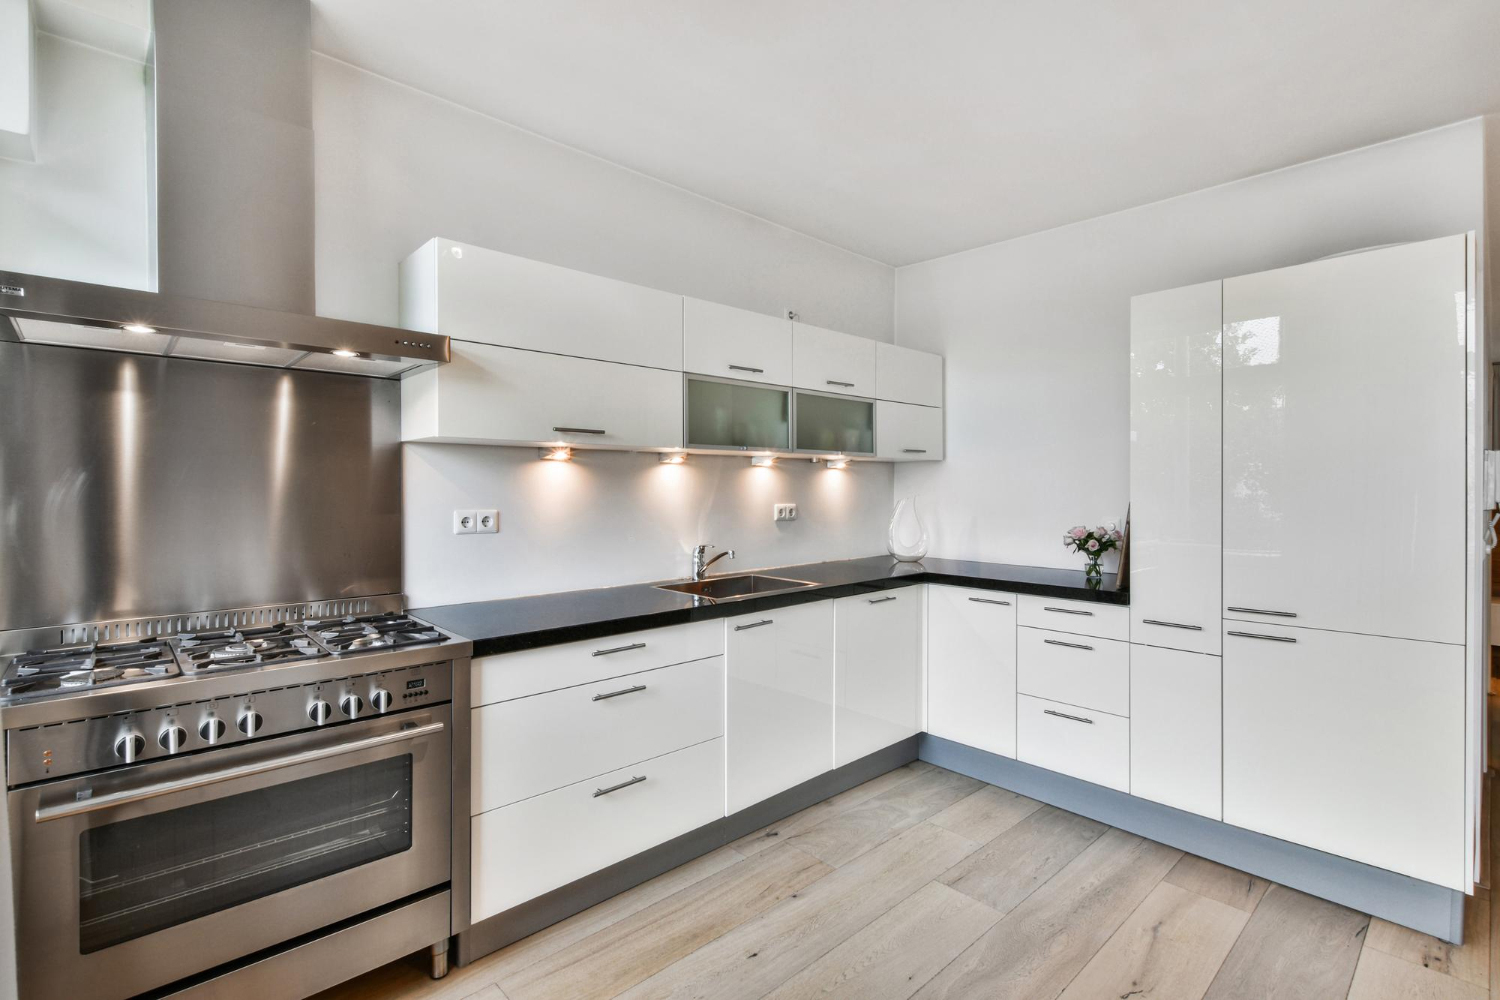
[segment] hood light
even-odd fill
[[[129,323],[124,325],[120,328],[126,332],[136,334],[154,334],[158,332],[155,328],[148,325],[136,323]]]
[[[679,452],[665,452],[659,454],[659,461],[661,464],[674,465],[682,465],[687,463],[687,454]]]
[[[539,456],[543,461],[562,462],[568,462],[572,460],[572,448],[565,446],[555,446],[557,447],[544,448],[539,450]]]
[[[774,466],[776,460],[774,456],[756,456],[751,458],[750,462],[753,467],[759,467],[768,468]]]
[[[335,349],[330,352],[335,356],[347,358],[354,358],[359,356],[358,352],[345,349]]]

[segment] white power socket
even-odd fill
[[[797,504],[793,503],[785,503],[773,505],[773,520],[778,522],[785,521],[792,521],[797,519],[798,513]]]
[[[471,534],[478,532],[478,516],[476,510],[453,510],[453,534]]]
[[[497,533],[499,528],[499,511],[494,509],[484,510],[477,510],[477,524],[476,529],[478,533]]]

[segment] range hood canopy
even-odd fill
[[[451,359],[448,337],[373,325],[0,270],[0,340],[100,349],[305,370],[321,370],[391,379]]]

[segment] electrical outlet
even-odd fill
[[[499,528],[499,518],[497,510],[477,510],[477,517],[476,532],[481,533],[497,533]]]
[[[773,505],[773,520],[779,522],[796,520],[797,516],[797,505],[793,503],[786,503]]]
[[[476,510],[453,510],[453,534],[469,534],[478,532],[478,518]]]

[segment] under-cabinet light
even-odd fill
[[[827,469],[832,470],[843,470],[848,468],[850,461],[847,457],[830,457],[827,461]]]
[[[152,334],[157,333],[156,328],[144,324],[134,323],[123,324],[122,328],[125,332],[137,334]]]
[[[775,456],[766,455],[764,456],[753,456],[750,461],[752,466],[757,467],[773,467],[776,461]]]
[[[677,465],[686,464],[687,458],[687,454],[680,452],[664,452],[659,454],[659,460],[660,464]]]
[[[330,352],[335,356],[347,358],[354,358],[359,356],[358,352],[345,349],[335,349]]]
[[[540,449],[539,454],[541,459],[545,461],[564,462],[568,462],[572,460],[572,448],[565,446],[558,446]]]

